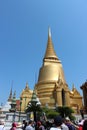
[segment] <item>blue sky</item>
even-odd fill
[[[13,93],[16,89],[16,95],[18,99],[23,89],[25,88],[26,82],[28,82],[30,89],[34,89],[34,85],[37,81],[40,67],[42,66],[42,63],[46,48],[48,35],[48,28],[50,25],[52,35],[52,39],[54,46],[54,48],[58,57],[62,62],[63,67],[66,81],[69,86],[70,90],[72,89],[72,85],[74,84],[79,92],[82,94],[82,91],[80,90],[80,86],[86,81],[87,77],[87,41],[87,0],[42,0],[8,0],[4,0],[0,1],[0,103],[4,103],[7,101],[11,87],[13,88]]]

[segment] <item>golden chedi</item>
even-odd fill
[[[63,70],[61,61],[60,61],[55,52],[54,49],[51,36],[51,32],[49,28],[48,34],[48,38],[46,51],[43,59],[43,63],[39,71],[38,80],[36,84],[35,85],[35,89],[37,96],[39,99],[42,107],[44,106],[48,106],[49,108],[53,108],[53,109],[57,106],[69,106],[73,108],[76,112],[80,112],[79,111],[82,106],[82,98],[80,94],[77,90],[73,84],[73,86],[71,92],[70,90],[67,83],[66,83],[64,75],[64,71]],[[25,109],[27,105],[31,100],[32,95],[33,91],[28,87],[28,84],[26,84],[26,86],[24,90],[22,92],[20,97],[21,99],[21,111],[25,111]]]
[[[70,91],[68,87],[68,85],[65,80],[64,73],[61,62],[57,56],[54,50],[54,49],[52,41],[50,29],[49,29],[48,33],[48,37],[47,46],[44,58],[43,57],[43,62],[42,67],[41,67],[39,72],[38,81],[36,85],[35,86],[35,90],[36,88],[37,95],[40,101],[42,106],[46,106],[46,105],[50,108],[55,108],[57,106],[70,106],[77,110],[77,102],[78,100],[78,105],[80,109],[82,106],[82,98],[79,92],[74,88],[74,90]]]

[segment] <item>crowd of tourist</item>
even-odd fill
[[[58,116],[55,117],[51,122],[49,121],[44,122],[42,121],[38,121],[36,122],[32,120],[29,120],[28,122],[25,120],[22,121],[24,122],[20,122],[16,123],[14,122],[13,121],[12,126],[9,130],[87,130],[87,119],[83,119],[81,120],[77,123],[73,123],[70,119],[69,117],[63,118],[62,117],[58,115]],[[0,121],[0,130],[5,130],[4,123],[3,121]]]

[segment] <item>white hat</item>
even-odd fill
[[[68,117],[64,118],[68,121],[70,121],[70,118]]]

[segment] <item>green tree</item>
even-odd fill
[[[59,115],[59,113],[53,110],[50,110],[47,115],[47,116],[49,119],[53,119],[55,116]]]
[[[36,104],[31,102],[30,105],[29,103],[25,111],[26,113],[30,112],[34,112],[38,111],[38,112],[43,110],[41,109],[40,105],[36,105]]]
[[[45,107],[43,107],[42,110],[46,115],[46,117],[49,119],[53,119],[56,115],[60,114],[58,112],[52,109]]]
[[[62,106],[58,107],[57,106],[56,110],[63,118],[68,116],[70,119],[74,119],[74,116],[72,115],[74,112],[74,110],[70,107],[65,106],[61,107]]]

